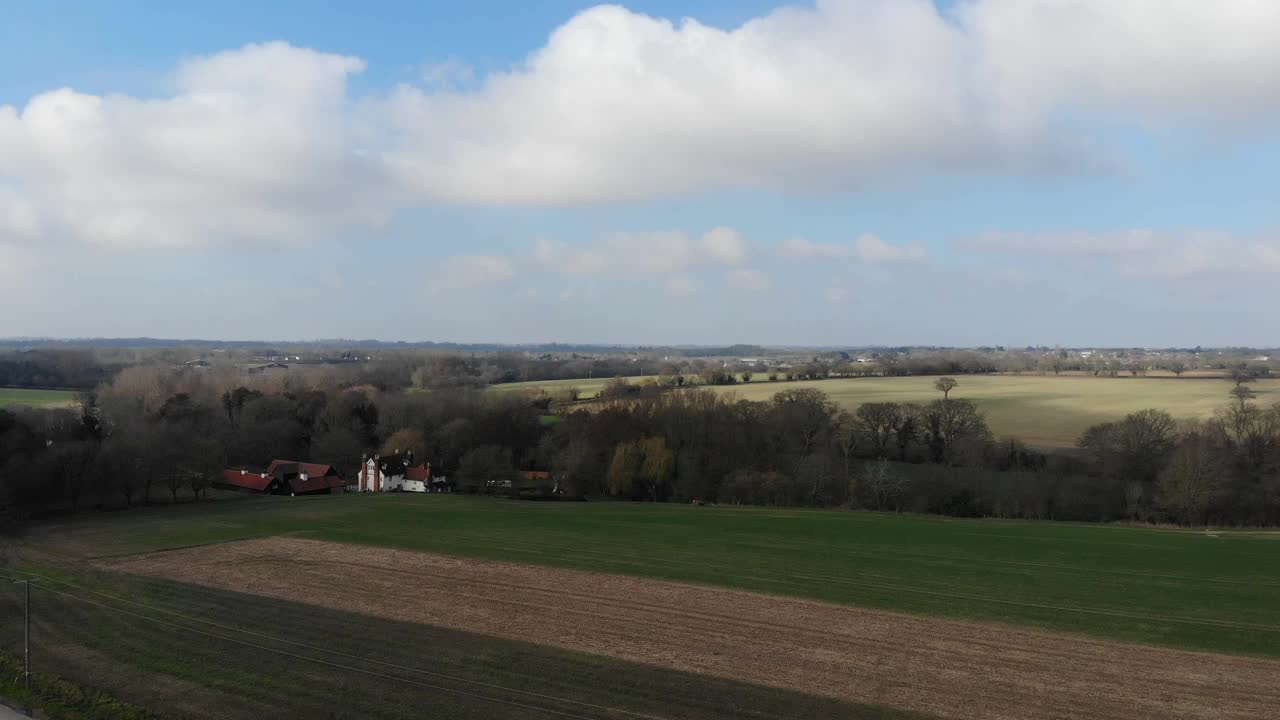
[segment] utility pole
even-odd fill
[[[25,592],[24,613],[24,668],[23,672],[24,678],[24,689],[29,699],[30,695],[30,626],[31,604],[31,580],[22,580],[20,581],[15,581],[15,584],[23,584]]]

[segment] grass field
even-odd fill
[[[999,436],[1011,436],[1040,447],[1073,447],[1082,432],[1093,424],[1117,419],[1136,410],[1151,408],[1164,409],[1178,419],[1206,418],[1228,401],[1229,382],[1213,378],[1132,377],[1104,378],[1085,376],[958,376],[959,386],[950,396],[973,400],[986,415],[991,429]],[[765,400],[781,390],[808,387],[822,390],[841,406],[852,409],[865,402],[927,402],[941,397],[933,387],[934,377],[873,377],[786,382],[759,382],[714,388],[717,392],[731,393],[748,400]],[[492,387],[508,391],[542,386],[548,388],[576,386],[589,395],[599,391],[607,380],[518,383]],[[1252,383],[1262,405],[1280,401],[1280,380],[1265,380]]]
[[[950,618],[1001,622],[1096,637],[1220,652],[1280,657],[1280,627],[1274,612],[1280,605],[1280,535],[1262,532],[1192,532],[1034,522],[963,520],[853,512],[602,503],[522,503],[481,498],[397,495],[244,500],[98,518],[40,531],[25,542],[28,547],[54,551],[65,557],[112,556],[244,538],[290,534],[339,542],[383,546],[709,584]]]
[[[0,388],[0,408],[21,406],[38,407],[48,407],[69,406],[74,398],[74,392],[65,390],[53,390],[14,388]]]

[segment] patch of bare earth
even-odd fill
[[[289,538],[273,538],[145,555],[106,563],[111,569],[529,642],[857,702],[890,706],[945,718],[1026,720],[1056,718],[1280,718],[1280,662],[1096,641],[1008,627],[932,619],[695,585]]]

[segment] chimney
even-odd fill
[[[413,461],[413,454],[412,450],[408,450],[406,453],[408,462],[407,463],[408,465],[412,465]]]

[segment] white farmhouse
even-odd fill
[[[449,492],[450,488],[445,477],[432,477],[430,463],[414,464],[412,451],[402,454],[396,454],[384,457],[375,454],[371,457],[367,455],[363,455],[355,486],[350,489],[359,492]]]

